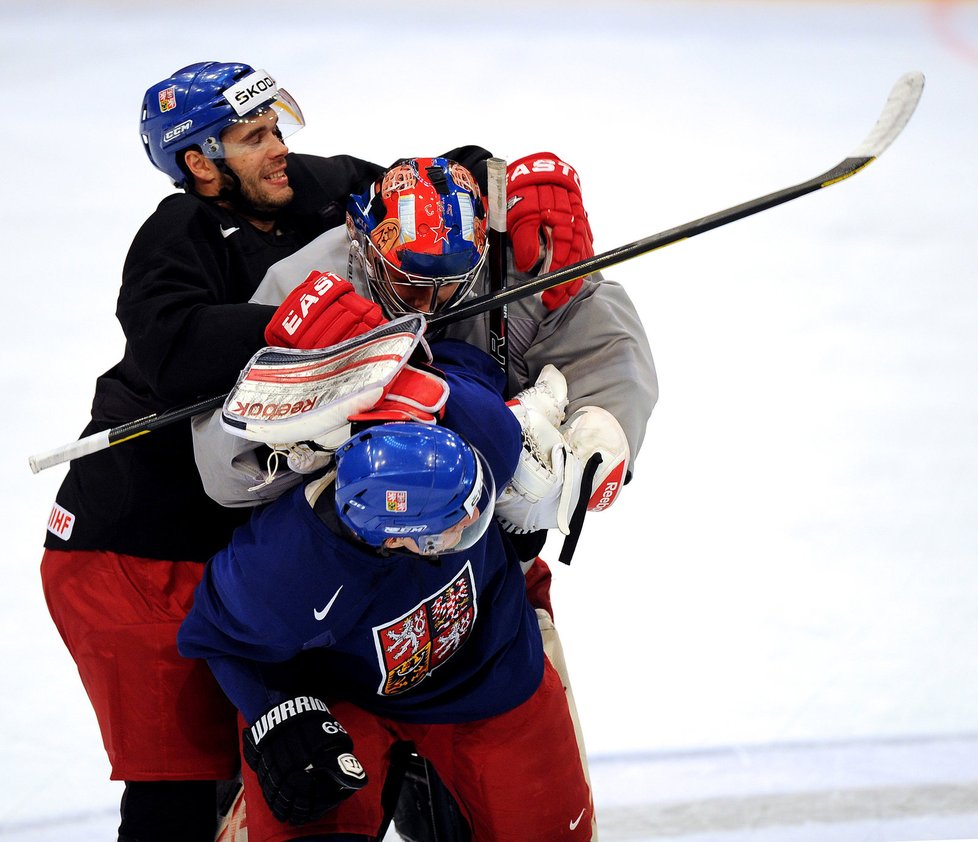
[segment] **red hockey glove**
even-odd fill
[[[381,400],[370,409],[349,417],[352,423],[363,425],[396,421],[410,421],[433,423],[444,415],[444,406],[449,394],[448,384],[438,371],[430,367],[405,365],[392,381]]]
[[[521,158],[507,167],[508,202],[507,225],[513,249],[514,264],[517,270],[529,273],[540,261],[539,275],[556,270],[593,256],[593,236],[582,201],[579,179],[575,170],[552,153],[545,152]],[[579,292],[583,284],[583,278],[543,291],[542,298],[549,310],[557,309]]]
[[[359,335],[386,322],[379,306],[356,293],[352,284],[335,274],[313,270],[303,282],[293,289],[276,311],[265,330],[265,340],[271,346],[305,349],[326,348],[346,339]]]

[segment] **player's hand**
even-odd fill
[[[243,733],[243,753],[246,761],[256,774],[264,796],[275,818],[293,825],[301,825],[317,819],[367,784],[367,775],[353,753],[353,741],[321,700],[308,696],[300,696],[272,707]]]
[[[593,238],[587,215],[582,203],[579,179],[575,169],[552,153],[545,152],[521,158],[507,167],[507,227],[512,245],[514,264],[518,271],[542,274],[557,270],[593,256]],[[544,291],[542,297],[545,305],[552,310],[559,308],[579,292],[584,282],[581,278]]]
[[[380,307],[375,303],[359,295],[348,281],[333,273],[313,270],[303,282],[293,289],[276,311],[265,330],[265,340],[271,346],[305,349],[327,348],[345,339],[359,335],[386,322]]]

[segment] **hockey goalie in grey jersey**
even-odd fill
[[[380,304],[387,318],[406,312],[434,313],[484,291],[485,237],[477,233],[484,211],[478,184],[465,168],[441,158],[439,166],[458,175],[458,182],[450,175],[450,204],[424,172],[417,178],[417,158],[393,167],[365,195],[350,197],[346,235],[335,228],[270,269],[252,299],[255,303],[281,305],[312,272],[331,272],[348,277],[356,292]],[[656,373],[645,329],[624,287],[597,274],[584,279],[577,292],[556,306],[553,298],[541,293],[509,304],[507,338],[510,349],[509,390],[512,395],[533,385],[548,364],[559,370],[567,384],[565,415],[569,419],[585,405],[605,409],[620,425],[628,442],[629,474],[633,471],[658,394]],[[220,413],[195,419],[194,434],[198,465],[208,494],[225,506],[252,506],[274,498],[299,482],[299,477],[281,470],[269,483],[267,453],[252,442],[226,435],[220,424]],[[488,317],[484,314],[447,327],[441,335],[466,341],[485,350],[489,348]],[[441,217],[419,223],[433,195]],[[439,241],[439,224],[458,231],[456,243],[449,242],[450,233]],[[383,250],[386,232],[397,227],[397,245]],[[460,236],[466,219],[472,219],[473,241]],[[511,265],[511,276],[516,284],[529,277]],[[468,212],[454,210],[455,222],[444,217],[445,208],[468,208]],[[434,254],[441,260],[411,260],[412,256]],[[546,246],[542,244],[540,266],[547,266]],[[446,256],[453,262],[445,271]]]

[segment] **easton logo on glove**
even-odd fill
[[[375,303],[359,295],[348,281],[333,273],[313,270],[304,281],[292,290],[276,311],[265,330],[265,338],[269,345],[289,348],[314,349],[330,347],[346,339],[357,336],[386,322],[380,307]]]
[[[294,308],[290,309],[281,322],[281,326],[289,336],[294,336],[311,309],[328,293],[333,290],[336,283],[342,280],[333,273],[321,273],[314,270],[307,278],[305,282],[297,288],[296,300],[292,302]],[[297,314],[295,307],[300,311]]]
[[[570,165],[553,156],[545,157],[528,156],[516,162],[508,168],[507,177],[511,187],[515,185],[516,181],[526,176],[530,176],[534,174],[558,174],[565,179],[571,179],[580,192],[580,179],[575,169]],[[545,175],[545,178],[533,178],[525,179],[525,183],[546,183],[554,179]],[[545,155],[550,153],[541,153]]]

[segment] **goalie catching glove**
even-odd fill
[[[323,701],[310,696],[299,696],[273,707],[243,732],[243,757],[255,772],[264,797],[276,819],[296,826],[316,820],[367,784],[366,772],[352,752],[353,742],[343,727],[333,716]]]
[[[613,415],[598,407],[586,406],[579,409],[561,427],[567,403],[566,380],[554,366],[546,365],[534,385],[520,393],[508,404],[522,426],[523,445],[515,475],[496,502],[496,517],[505,530],[519,534],[557,527],[563,535],[571,535],[571,517],[586,496],[588,511],[602,511],[613,503],[619,493],[628,466],[629,450],[625,434]],[[594,474],[587,480],[589,462]],[[595,471],[592,460],[598,461]]]

